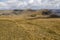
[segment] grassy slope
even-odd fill
[[[21,18],[15,18],[14,20],[14,17],[2,17],[4,18],[0,17],[0,40],[60,40],[60,19],[59,18],[55,19],[57,18],[53,19],[52,18],[50,19],[37,19],[29,20]]]

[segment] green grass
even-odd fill
[[[47,19],[37,19],[29,20],[21,18],[17,18],[19,19],[15,18],[15,19],[11,17],[10,18],[6,17],[8,18],[0,18],[0,40],[60,40],[60,18],[55,18],[51,19],[53,18]]]

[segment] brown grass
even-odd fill
[[[41,19],[37,19],[29,20],[22,17],[16,16],[12,16],[6,17],[8,16],[2,17],[4,16],[0,17],[0,40],[60,40],[60,18],[55,18],[43,19],[39,18]]]

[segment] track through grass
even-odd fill
[[[1,29],[0,29],[0,33],[2,34],[0,35],[0,40],[28,40],[29,39],[29,40],[34,40],[31,38],[31,34],[25,30],[24,28],[14,21],[9,19],[0,19],[0,27]],[[2,32],[5,32],[5,33],[2,33]],[[1,35],[3,35],[2,37]],[[5,29],[5,31],[4,30]],[[5,23],[4,23],[5,22]],[[2,24],[1,23],[2,23]],[[11,24],[10,24],[11,23]],[[6,28],[6,29],[5,28]],[[6,31],[6,32],[5,31]],[[20,32],[19,32],[20,31]],[[6,34],[5,33],[6,33]],[[4,36],[5,35],[5,36]],[[17,36],[18,35],[18,36]],[[16,36],[17,36],[17,37]]]
[[[57,20],[53,19],[37,19],[31,20],[23,19],[19,19],[5,18],[1,18],[0,21],[0,40],[60,40],[60,19],[55,19]]]

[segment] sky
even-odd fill
[[[4,9],[2,10],[7,9],[60,9],[60,0],[0,0],[0,10],[1,10]]]

